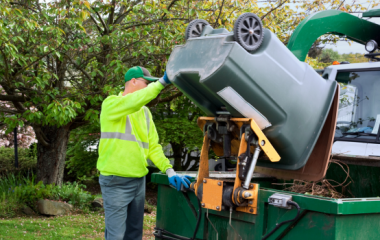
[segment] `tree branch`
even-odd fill
[[[10,101],[25,102],[26,100],[23,96],[11,95],[0,95],[0,100],[3,101]]]
[[[86,71],[73,61],[70,57],[70,56],[67,55],[67,53],[64,54],[67,56],[69,61],[80,71],[91,81],[93,80],[92,78],[87,71]]]
[[[34,12],[34,13],[38,13],[39,12],[35,10],[27,6],[25,6],[27,5],[22,3],[16,2],[8,2],[12,5],[19,5],[24,7]]]
[[[90,14],[90,17],[95,24],[95,25],[97,28],[100,34],[102,34],[103,31],[102,30],[96,21],[94,17]]]
[[[26,66],[25,66],[19,70],[17,72],[14,76],[14,78],[15,78],[25,70],[29,68],[29,67],[33,65],[42,59],[50,54],[57,49],[54,49],[45,54],[40,57],[31,63]]]
[[[277,7],[273,8],[263,16],[261,17],[261,21],[262,20],[268,15],[272,12],[277,9],[283,5],[290,0],[286,0],[284,1],[279,3]]]
[[[73,130],[79,127],[89,123],[89,121],[84,121],[80,122],[75,122],[70,125],[70,130]]]
[[[5,76],[8,81],[9,79],[9,68],[8,61],[4,52],[1,48],[0,51],[4,59],[5,64],[6,68],[6,73],[5,75],[7,76]]]
[[[114,20],[114,24],[120,24],[125,17],[132,11],[134,6],[141,2],[141,0],[139,0],[135,2],[135,4],[130,7],[129,10],[128,10],[117,17],[115,21]]]
[[[112,0],[111,5],[111,11],[110,11],[108,19],[107,24],[110,25],[113,23],[115,8],[115,0]]]
[[[49,147],[50,145],[47,138],[46,137],[42,131],[40,126],[38,125],[32,125],[33,128],[36,135],[36,137],[39,143],[40,143],[45,147]]]
[[[173,20],[187,20],[187,18],[173,18],[169,19],[162,19],[154,20],[150,22],[146,23],[142,23],[134,24],[124,28],[124,30],[126,30],[130,28],[141,26],[150,25],[155,23],[168,21]]]
[[[181,92],[179,92],[175,94],[162,99],[160,99],[160,95],[162,94],[157,95],[159,96],[157,97],[147,104],[148,107],[152,107],[159,103],[169,102],[174,99],[184,94]]]
[[[223,0],[220,8],[218,16],[215,21],[214,25],[214,29],[216,27],[219,19],[221,15],[225,0]]]
[[[22,102],[14,101],[12,101],[13,104],[15,108],[21,112],[24,112],[25,110],[24,106],[20,103]],[[7,94],[9,96],[13,96],[14,92],[10,87],[4,84],[2,84],[2,86],[4,90]]]
[[[5,108],[0,107],[0,112],[14,114],[22,113],[22,112],[15,110],[13,110]]]
[[[174,99],[183,95],[183,93],[181,92],[179,92],[171,96],[169,96],[165,98],[159,100],[159,103],[169,102]]]
[[[109,32],[107,27],[105,23],[99,13],[93,8],[92,8],[97,15],[99,19],[103,26],[105,32],[108,33]]]
[[[172,0],[167,8],[167,11],[170,11],[170,9],[175,3],[176,2],[179,0]],[[166,13],[164,13],[161,18],[162,20],[166,15]]]

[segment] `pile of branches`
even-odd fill
[[[331,159],[329,164],[329,168],[332,163],[337,164],[341,167],[346,174],[345,180],[341,183],[331,179],[322,179],[318,181],[312,181],[294,180],[293,183],[284,183],[284,185],[290,184],[291,186],[284,189],[284,190],[303,194],[319,196],[339,199],[345,197],[344,193],[346,187],[353,182],[349,174],[349,169],[348,165],[338,160]],[[338,192],[336,188],[341,187],[341,192]]]

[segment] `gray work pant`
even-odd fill
[[[105,240],[137,240],[142,239],[144,212],[145,190],[145,177],[139,178],[130,178],[115,176],[106,176],[100,175],[99,181],[101,188],[105,213]]]

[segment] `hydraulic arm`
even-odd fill
[[[218,211],[234,208],[238,211],[256,214],[257,210],[257,198],[259,186],[251,181],[259,155],[260,157],[272,162],[278,162],[280,157],[253,118],[231,118],[227,113],[218,117],[200,117],[197,124],[203,129],[204,135],[204,139],[200,159],[197,181],[192,184],[191,187],[201,202],[202,207]],[[209,177],[208,157],[210,145],[216,155],[227,160],[237,160],[235,181],[223,179],[213,179]]]

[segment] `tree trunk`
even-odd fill
[[[183,149],[183,145],[181,144],[174,143],[170,143],[173,151],[174,165],[173,167],[175,171],[182,171],[182,160],[183,156],[182,155]]]
[[[57,185],[61,185],[63,181],[63,176],[64,172],[65,162],[66,153],[70,130],[70,126],[66,125],[58,128],[53,126],[46,126],[40,128],[50,146],[43,145],[40,141],[37,144],[37,181],[43,181],[44,184],[50,184],[54,183]]]

